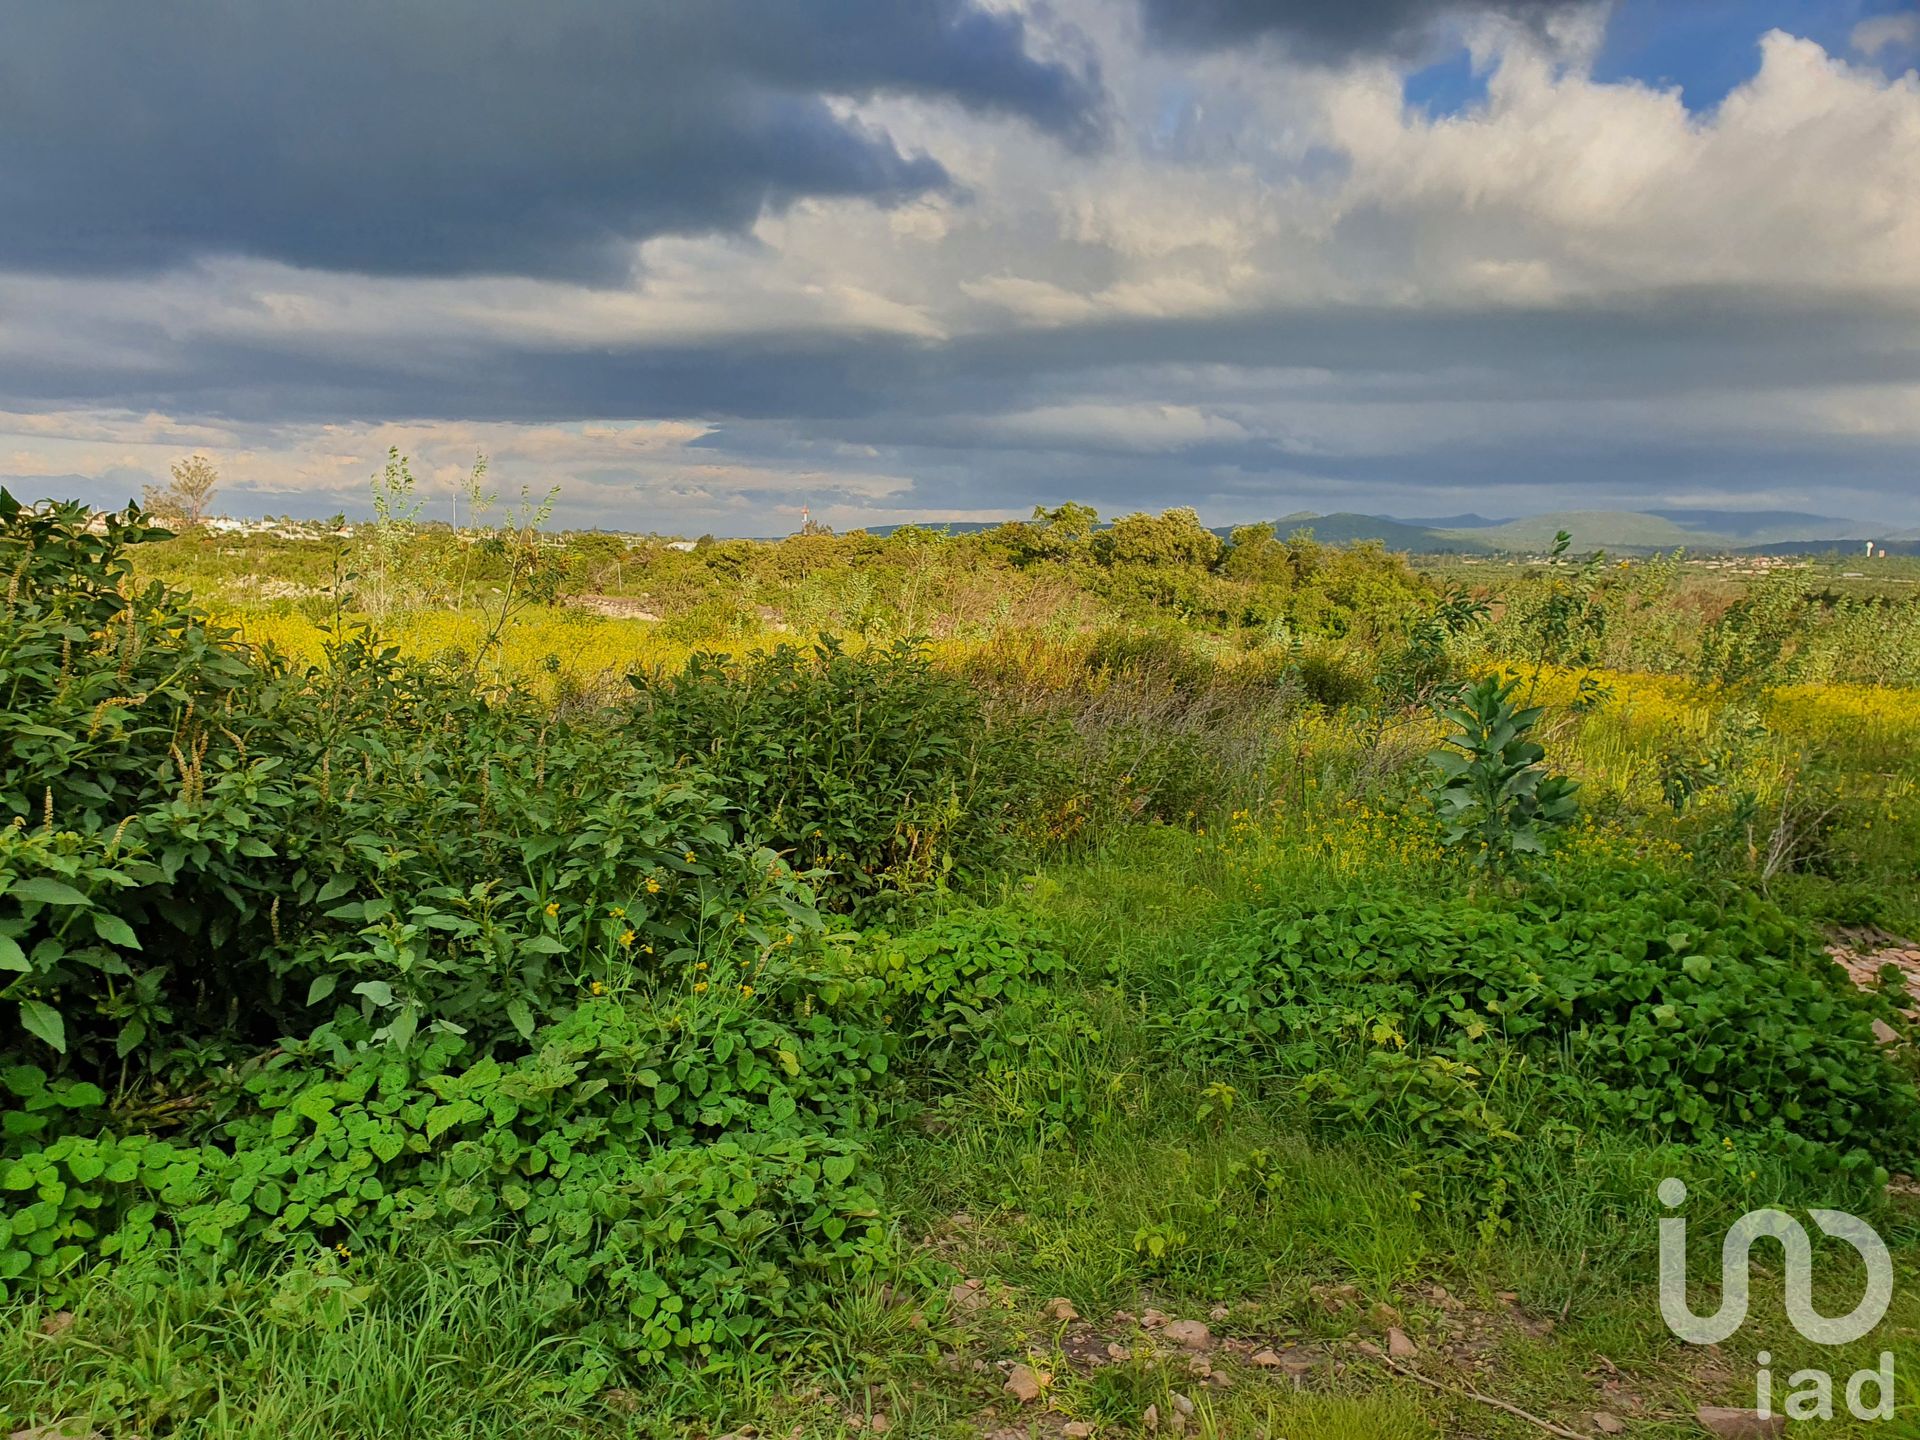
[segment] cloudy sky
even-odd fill
[[[791,528],[802,505],[835,524],[1003,516],[1074,497],[1111,512],[1192,503],[1214,524],[1310,509],[1429,515],[1647,506],[1788,508],[1920,526],[1920,9],[1910,0],[575,0],[260,5],[254,0],[0,0],[0,480],[17,493],[119,501],[195,449],[217,459],[230,513],[364,511],[367,480],[391,443],[410,452],[437,509],[480,450],[500,488],[561,486],[560,521],[645,530],[769,535]]]

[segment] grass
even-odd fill
[[[1061,915],[1078,978],[1061,998],[1089,1021],[1059,1049],[975,1081],[887,1142],[880,1160],[910,1262],[894,1287],[856,1287],[824,1313],[796,1318],[778,1361],[743,1354],[714,1374],[665,1372],[643,1390],[601,1376],[590,1351],[544,1328],[534,1271],[503,1253],[497,1280],[456,1279],[429,1256],[359,1258],[320,1279],[303,1266],[138,1282],[103,1274],[72,1303],[73,1324],[49,1336],[43,1312],[15,1310],[0,1338],[0,1409],[20,1424],[79,1418],[107,1433],[219,1437],[779,1434],[806,1437],[867,1433],[876,1414],[894,1435],[955,1437],[1039,1421],[1042,1434],[1078,1418],[1104,1434],[1137,1434],[1149,1405],[1168,1417],[1182,1395],[1195,1406],[1188,1434],[1353,1437],[1537,1436],[1534,1425],[1457,1393],[1412,1384],[1367,1351],[1395,1323],[1415,1338],[1421,1372],[1574,1426],[1591,1410],[1640,1405],[1634,1435],[1688,1436],[1695,1402],[1751,1403],[1753,1342],[1708,1357],[1666,1336],[1654,1297],[1653,1205],[1622,1203],[1623,1176],[1659,1174],[1659,1153],[1624,1140],[1516,1159],[1506,1224],[1441,1200],[1417,1158],[1379,1134],[1317,1132],[1285,1093],[1263,1093],[1258,1078],[1169,1061],[1149,1000],[1158,975],[1202,964],[1210,928],[1285,872],[1303,886],[1367,885],[1368,877],[1304,864],[1320,850],[1306,827],[1262,831],[1260,863],[1225,864],[1215,838],[1155,830],[1009,883]],[[1778,1374],[1805,1363],[1849,1373],[1876,1343],[1895,1347],[1909,1416],[1920,1343],[1920,1216],[1896,1213],[1884,1229],[1901,1266],[1896,1308],[1875,1338],[1836,1357],[1780,1342],[1785,1326],[1768,1326]],[[1181,1353],[1155,1355],[1126,1318],[1151,1308],[1208,1321],[1225,1346],[1213,1361],[1234,1383],[1221,1390],[1191,1374]],[[1052,1375],[1044,1411],[1012,1405],[1003,1388],[1008,1361]],[[1303,1388],[1247,1363],[1255,1344],[1314,1354]],[[1063,1326],[1045,1313],[1052,1297],[1065,1297],[1086,1321]],[[978,1277],[986,1304],[957,1306],[947,1291]],[[1123,1363],[1084,1364],[1110,1343],[1132,1352]],[[1779,1315],[1764,1273],[1756,1314]],[[1076,1091],[1082,1108],[1061,1120],[1062,1088]]]
[[[997,897],[1050,915],[1068,944],[1065,979],[1011,1027],[1018,1039],[931,1095],[914,1121],[880,1135],[875,1158],[900,1261],[887,1280],[849,1281],[825,1306],[792,1312],[759,1349],[733,1349],[706,1371],[666,1365],[634,1376],[553,1315],[535,1253],[468,1232],[337,1259],[261,1254],[219,1271],[173,1263],[99,1270],[61,1302],[0,1309],[0,1420],[140,1437],[905,1436],[1144,1434],[1148,1415],[1198,1437],[1521,1437],[1544,1433],[1488,1396],[1584,1434],[1596,1409],[1622,1415],[1636,1436],[1693,1436],[1696,1403],[1751,1404],[1757,1351],[1769,1344],[1779,1392],[1806,1365],[1846,1374],[1895,1353],[1902,1414],[1887,1427],[1836,1420],[1825,1434],[1920,1434],[1920,1208],[1896,1198],[1872,1212],[1898,1267],[1894,1307],[1874,1336],[1836,1353],[1802,1343],[1782,1321],[1778,1252],[1761,1253],[1753,1324],[1711,1353],[1673,1340],[1659,1317],[1654,1185],[1681,1157],[1583,1116],[1549,1117],[1547,1092],[1513,1076],[1490,1077],[1522,1138],[1470,1162],[1391,1115],[1332,1124],[1303,1097],[1299,1073],[1184,1047],[1172,1007],[1207,976],[1211,945],[1248,906],[1392,890],[1442,897],[1462,880],[1406,800],[1408,768],[1439,736],[1433,723],[1305,702],[1276,667],[1289,651],[1196,634],[1120,637],[1176,669],[1190,664],[1239,709],[1171,705],[1159,670],[1099,662],[1120,641],[1079,622],[1111,615],[1090,603],[1057,632],[948,626],[935,658],[1012,704],[1080,703],[1076,722],[1117,737],[1085,782],[1134,800],[1133,761],[1178,728],[1192,744],[1158,781],[1205,796],[1183,820],[1093,827],[1077,852],[1041,845]],[[1920,930],[1920,709],[1909,690],[1841,683],[1776,687],[1729,781],[1675,815],[1660,786],[1670,750],[1718,745],[1736,701],[1673,675],[1543,670],[1552,759],[1582,780],[1588,817],[1567,843],[1591,864],[1714,865],[1820,919],[1861,902],[1891,928]],[[713,600],[703,577],[667,626],[560,609],[531,611],[507,628],[497,664],[550,698],[592,703],[629,671],[678,666],[703,638],[685,618]],[[168,552],[225,597],[246,634],[307,662],[322,654],[313,593],[258,606],[263,574],[317,593],[330,579],[327,545],[200,547]],[[1743,1155],[1696,1202],[1696,1307],[1709,1304],[1718,1223],[1751,1203],[1836,1204],[1821,1182]],[[387,629],[409,654],[473,653],[489,630],[477,611],[398,614]],[[1832,787],[1793,821],[1818,832],[1793,873],[1755,880],[1752,857],[1816,779]],[[1152,1311],[1208,1323],[1218,1344],[1195,1358],[1140,1322]],[[1856,1269],[1848,1251],[1827,1248],[1819,1298],[1827,1314],[1849,1307]],[[1040,1401],[1021,1407],[1005,1389],[1016,1363],[1046,1377]],[[490,1279],[449,1263],[450,1246],[496,1248]],[[1593,714],[1572,709],[1582,673],[1597,674],[1611,697]],[[1398,1369],[1380,1351],[1397,1328],[1418,1348]],[[779,632],[730,631],[724,649],[765,648]],[[1298,1361],[1299,1374],[1253,1360],[1266,1348]]]

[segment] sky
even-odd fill
[[[228,514],[359,514],[389,446],[408,452],[430,514],[443,515],[477,453],[503,493],[559,487],[555,523],[684,534],[779,535],[809,512],[834,526],[1004,518],[1074,498],[1112,514],[1190,504],[1216,525],[1310,511],[1497,516],[1594,508],[1783,508],[1920,528],[1920,4],[1903,0],[553,0],[418,4],[0,0],[0,482],[17,495],[121,503],[194,451],[215,459]]]

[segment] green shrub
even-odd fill
[[[808,652],[788,645],[738,662],[697,654],[676,676],[631,678],[642,697],[632,732],[675,762],[699,767],[734,805],[753,836],[814,877],[824,899],[842,909],[884,892],[910,890],[949,875],[964,877],[991,868],[1008,853],[1018,822],[1033,809],[1037,757],[1022,725],[991,715],[966,683],[936,671],[921,644],[902,641],[885,650],[855,655],[828,639]]]
[[[916,1046],[948,1055],[969,1053],[989,1030],[994,1016],[1006,1004],[1031,1000],[1049,977],[1063,972],[1065,963],[1048,925],[1036,916],[1003,908],[964,907],[896,936],[876,932],[865,937],[859,952],[860,967],[883,982],[897,1028]]]
[[[1542,764],[1546,750],[1528,736],[1543,712],[1538,707],[1520,708],[1511,699],[1521,679],[1488,675],[1460,693],[1452,703],[1437,707],[1441,716],[1458,729],[1446,737],[1446,746],[1427,757],[1436,774],[1429,793],[1440,821],[1442,842],[1463,851],[1473,864],[1496,870],[1510,869],[1520,856],[1544,854],[1546,834],[1569,823],[1577,815],[1576,781],[1548,773]]]
[[[1608,876],[1567,873],[1517,900],[1356,897],[1319,910],[1284,906],[1258,911],[1220,945],[1191,997],[1184,1032],[1298,1075],[1320,1069],[1344,1043],[1496,1073],[1518,1058],[1529,1063],[1563,1097],[1565,1116],[1648,1135],[1711,1142],[1742,1134],[1781,1151],[1803,1168],[1898,1166],[1915,1158],[1920,1095],[1874,1040],[1874,1002],[1856,993],[1809,932],[1759,896],[1714,891],[1673,874],[1629,871]],[[1415,1077],[1428,1092],[1457,1089],[1457,1073]]]
[[[1331,711],[1366,702],[1373,694],[1372,675],[1363,657],[1357,656],[1344,647],[1320,645],[1302,651],[1294,662],[1292,672],[1293,678],[1307,699]]]

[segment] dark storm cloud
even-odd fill
[[[1294,54],[1313,61],[1336,62],[1360,56],[1401,55],[1417,52],[1449,20],[1493,13],[1538,28],[1556,15],[1591,6],[1591,0],[1141,0],[1152,33],[1179,44],[1203,47],[1231,44],[1268,36],[1283,40]]]
[[[1073,145],[1091,143],[1100,121],[1097,80],[1027,54],[1021,19],[956,0],[483,0],[454,7],[359,0],[295,3],[0,0],[0,266],[73,270],[141,269],[207,253],[245,253],[318,268],[397,274],[511,273],[617,279],[620,242],[666,232],[742,228],[765,207],[813,194],[900,198],[948,183],[939,163],[832,114],[823,96],[911,93],[1018,116]]]
[[[889,424],[906,434],[947,417],[1000,414],[1072,397],[1176,399],[1154,367],[1310,368],[1365,387],[1352,397],[1374,401],[1650,398],[1737,388],[1920,383],[1920,307],[1813,292],[1754,295],[1736,288],[1696,286],[1589,304],[1410,310],[1390,305],[1324,305],[1205,318],[1128,320],[966,337],[936,345],[906,338],[801,331],[732,335],[706,342],[553,350],[501,341],[477,348],[388,354],[372,343],[345,353],[303,349],[279,337],[257,344],[171,334],[164,317],[99,331],[78,359],[0,354],[0,411],[96,406],[270,422],[409,419],[544,421],[660,415]]]

